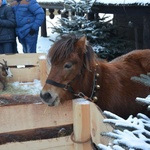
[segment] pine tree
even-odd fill
[[[77,2],[73,0],[65,0],[64,5],[64,9],[62,12],[62,17],[59,21],[60,25],[52,27],[53,32],[56,32],[60,34],[60,35],[64,34],[73,33],[80,36],[82,35],[86,35],[87,39],[93,47],[93,48],[98,55],[99,57],[104,58],[108,60],[110,60],[122,54],[127,52],[129,49],[129,45],[131,46],[129,42],[125,40],[124,40],[123,36],[117,35],[116,29],[118,28],[118,27],[112,24],[112,19],[108,20],[108,17],[104,16],[100,17],[92,13],[91,7],[94,1],[88,0],[81,0]],[[94,18],[95,16],[94,20],[90,18],[91,14]]]

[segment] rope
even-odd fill
[[[81,144],[86,143],[90,141],[91,141],[91,137],[88,139],[84,141],[76,141],[74,138],[74,133],[72,131],[71,135],[71,139],[74,143]]]

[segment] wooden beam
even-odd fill
[[[40,4],[42,8],[55,9],[64,9],[64,5],[63,2],[39,2],[39,4]]]
[[[133,14],[131,15],[141,16],[150,14],[150,6],[138,5],[113,5],[114,4],[110,5],[112,4],[109,5],[94,3],[92,7],[92,12],[97,13],[117,14],[122,14],[129,15]]]
[[[40,80],[40,73],[39,66],[32,66],[34,67],[30,67],[16,68],[10,68],[11,72],[12,72],[13,76],[12,78],[8,78],[8,82],[13,82],[17,81],[22,82],[33,82],[34,80],[35,79]],[[44,80],[43,78],[42,81]]]
[[[45,55],[43,56],[47,55],[43,53],[27,53],[25,54],[6,54],[8,55],[4,54],[1,54],[0,57],[0,62],[3,62],[3,59],[7,61],[8,66],[12,66],[23,65],[32,65],[34,66],[39,65],[39,57]]]

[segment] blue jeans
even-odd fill
[[[14,46],[13,42],[9,42],[11,43],[0,43],[0,54],[13,53],[15,52],[13,52]]]
[[[33,35],[28,34],[27,36],[22,39],[21,39],[18,37],[20,43],[22,44],[23,48],[23,52],[26,53],[36,53],[36,49],[38,34],[36,33]]]

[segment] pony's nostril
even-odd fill
[[[40,97],[45,101],[50,101],[48,100],[52,98],[52,97],[50,93],[47,92],[43,94],[41,93],[40,92]]]

